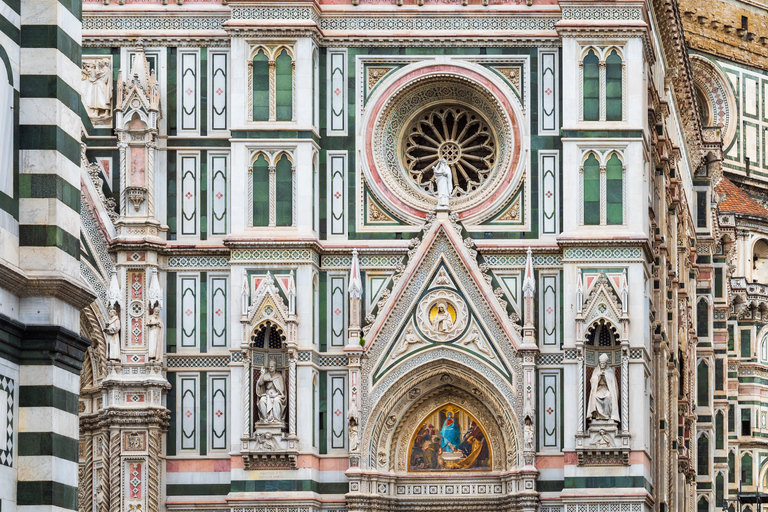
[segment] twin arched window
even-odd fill
[[[252,189],[252,225],[265,227],[286,226],[293,226],[295,221],[293,211],[294,190],[295,186],[294,180],[295,168],[288,154],[284,153],[273,158],[264,153],[259,153],[252,165],[252,181],[250,185]]]
[[[294,66],[292,57],[288,48],[282,47],[275,49],[260,47],[254,52],[251,69],[252,87],[252,121],[292,121],[294,117],[293,92]]]
[[[621,225],[625,222],[623,212],[624,208],[623,198],[624,192],[624,165],[617,153],[613,152],[603,166],[601,166],[596,154],[592,151],[583,162],[583,224],[588,225]]]
[[[623,106],[622,102],[623,80],[623,64],[622,57],[616,49],[610,49],[604,57],[604,61],[601,60],[596,49],[591,49],[583,56],[582,67],[582,104],[583,108],[582,117],[583,121],[623,121]]]

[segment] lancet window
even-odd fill
[[[622,160],[618,153],[614,151],[608,154],[600,155],[594,151],[589,151],[584,157],[580,173],[582,201],[582,225],[623,225],[626,217],[626,202],[624,201],[626,181],[625,177],[626,169]]]
[[[249,225],[257,227],[295,226],[296,214],[295,210],[296,206],[295,198],[296,192],[296,169],[291,155],[286,152],[270,153],[259,151],[252,156],[249,172]]]

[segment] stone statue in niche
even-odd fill
[[[449,332],[453,327],[453,320],[445,302],[439,302],[437,305],[437,311],[432,321],[432,326],[435,331],[440,332]]]
[[[349,451],[356,451],[359,449],[358,416],[357,410],[355,408],[351,408],[348,414],[348,423],[349,445]]]
[[[82,93],[83,101],[87,109],[89,117],[94,121],[94,124],[110,124],[112,115],[112,79],[111,58],[100,58],[98,59],[83,59],[81,74],[82,86]]]
[[[530,452],[534,451],[534,432],[533,421],[528,415],[525,419],[524,428],[524,449],[526,452]]]
[[[160,316],[160,307],[155,307],[146,324],[148,331],[148,360],[162,361],[163,355],[163,337],[164,325]]]
[[[267,371],[262,367],[260,376],[256,385],[256,392],[258,399],[258,406],[261,423],[272,424],[283,424],[283,416],[285,411],[286,399],[285,385],[281,374],[276,371],[276,363],[275,359],[270,359]]]
[[[592,420],[619,422],[618,395],[615,374],[612,368],[607,365],[609,358],[608,354],[602,353],[599,357],[599,365],[594,370],[590,380],[591,386],[591,391],[588,403],[587,416]]]
[[[452,173],[445,158],[441,158],[435,166],[433,170],[437,187],[438,201],[437,207],[447,209],[449,206],[448,200],[453,190]]]
[[[120,319],[114,307],[109,313],[110,316],[107,324],[103,330],[107,347],[107,359],[120,361]]]

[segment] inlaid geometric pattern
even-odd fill
[[[318,254],[311,250],[307,249],[237,249],[232,251],[232,260],[241,261],[252,261],[256,262],[265,261],[275,262],[276,261],[299,262],[306,262],[319,264],[319,258]]]
[[[403,256],[399,255],[361,255],[359,258],[361,269],[376,268],[382,268],[389,269],[403,262]],[[320,258],[321,266],[324,269],[340,268],[347,269],[351,266],[351,256],[343,255],[325,255]]]
[[[227,17],[166,16],[151,17],[129,16],[94,16],[83,14],[83,30],[148,30],[159,31],[180,30],[184,31],[199,30],[221,30],[222,24],[230,19]]]
[[[594,7],[580,8],[564,7],[562,10],[562,19],[567,20],[639,20],[642,18],[641,9],[638,7]]]
[[[525,266],[525,262],[526,258],[525,254],[514,255],[504,254],[489,254],[483,256],[487,264],[492,267],[520,267]],[[534,266],[558,266],[562,265],[562,258],[558,255],[537,255],[533,254],[532,259]]]
[[[536,365],[557,365],[562,364],[563,360],[563,354],[541,354],[536,357]]]
[[[0,460],[0,464],[9,467],[13,467],[13,435],[14,431],[13,427],[14,411],[14,396],[15,384],[13,380],[8,377],[0,376],[0,429]]]
[[[169,354],[167,356],[167,364],[168,368],[226,368],[230,361],[230,357],[226,356],[180,356]]]
[[[579,248],[566,248],[563,252],[563,260],[620,260],[624,261],[629,260],[639,260],[643,259],[643,253],[641,248],[637,247],[619,247],[615,248],[607,247],[581,247]]]
[[[229,268],[229,259],[225,256],[170,256],[168,260],[167,268],[203,269],[206,268]]]

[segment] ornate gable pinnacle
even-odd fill
[[[362,284],[360,272],[359,261],[357,249],[354,249],[352,253],[352,260],[350,269],[350,273],[348,289],[349,297],[352,298],[358,299],[362,298]]]

